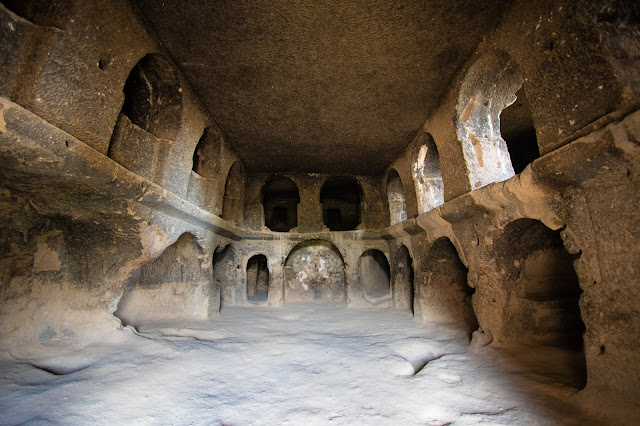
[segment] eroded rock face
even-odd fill
[[[8,1],[0,5],[0,63],[0,347],[18,357],[33,359],[45,352],[81,347],[100,340],[119,340],[122,323],[215,317],[221,306],[261,304],[268,308],[301,301],[404,309],[425,320],[457,324],[473,337],[474,347],[488,345],[508,351],[521,344],[576,352],[573,386],[585,387],[580,395],[601,395],[638,403],[640,317],[633,301],[640,297],[638,228],[640,116],[638,112],[638,10],[634,2],[517,1],[481,8],[468,2],[356,6],[337,4],[211,4],[198,9],[172,0],[160,5],[149,2],[59,0],[54,2]]]

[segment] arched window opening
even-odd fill
[[[476,61],[470,68],[461,86],[458,102],[457,121],[457,129],[458,137],[463,146],[463,152],[469,173],[469,179],[473,190],[495,182],[504,181],[514,175],[514,170],[520,170],[539,155],[530,108],[523,90],[524,77],[516,63],[507,53],[497,51],[485,55]],[[515,102],[516,106],[505,112],[505,125],[501,127],[501,113]],[[510,154],[514,156],[514,167]],[[505,143],[505,138],[512,140]],[[501,129],[507,132],[503,135]]]
[[[421,284],[418,292],[422,315],[424,319],[439,322],[447,322],[461,324],[469,335],[479,327],[471,302],[475,290],[468,286],[467,279],[468,270],[462,262],[455,247],[447,237],[440,237],[423,254],[420,266],[425,278]]]
[[[268,298],[269,280],[269,271],[266,256],[260,254],[250,258],[247,264],[246,275],[246,289],[247,299],[249,302],[258,304],[266,302]]]
[[[320,195],[320,201],[323,207],[323,223],[332,231],[344,231],[355,230],[361,222],[361,210],[360,206],[361,200],[361,190],[360,186],[356,180],[348,177],[335,177],[326,180],[322,187]]]
[[[242,219],[244,200],[244,173],[243,168],[240,162],[236,161],[232,166],[228,174],[225,186],[225,191],[223,201],[223,209],[222,218],[231,223],[238,224],[242,224]]]
[[[444,204],[444,186],[440,169],[439,158],[437,147],[431,135],[425,132],[421,132],[420,140],[418,142],[419,149],[415,155],[412,163],[414,184],[416,189],[419,213],[425,213],[443,204]]]
[[[286,177],[280,176],[273,176],[267,180],[263,189],[262,200],[265,217],[265,224],[271,231],[280,232],[288,232],[297,226],[297,207],[300,201],[299,191],[294,181]]]
[[[540,157],[537,141],[536,130],[532,118],[530,105],[523,85],[515,94],[516,100],[502,111],[500,115],[500,130],[502,137],[506,142],[514,172],[517,174],[521,173],[525,167],[536,159]]]
[[[161,54],[148,54],[138,62],[131,72],[123,88],[125,99],[111,139],[107,154],[112,159],[135,173],[148,179],[159,179],[160,168],[156,169],[157,163],[165,160],[164,145],[159,139],[175,141],[180,129],[182,117],[182,97],[180,83],[176,70]]]
[[[406,246],[402,245],[395,252],[393,260],[393,295],[395,307],[401,309],[407,309],[413,311],[414,287],[414,277],[413,260]]]
[[[391,298],[390,271],[390,266],[384,253],[379,250],[372,249],[364,252],[360,257],[359,266],[360,276],[364,293],[366,299],[373,302],[378,302],[382,299],[387,300]]]
[[[125,100],[121,111],[137,126],[160,139],[175,140],[180,128],[182,113],[182,98],[180,82],[174,68],[161,54],[148,54],[138,62],[131,72],[125,84],[123,91],[125,95]]]
[[[222,144],[221,136],[215,128],[211,127],[207,127],[200,139],[194,151],[193,158],[193,165],[192,170],[201,176],[209,179],[213,179],[218,175],[220,167],[219,160],[220,155],[219,151]]]
[[[346,285],[344,260],[337,248],[331,242],[320,240],[311,240],[300,243],[292,249],[285,263],[285,284],[284,295],[286,303],[311,301],[322,302],[346,302]]]
[[[403,184],[396,170],[392,169],[388,172],[387,181],[387,193],[390,215],[390,224],[393,225],[401,222],[407,219],[407,215],[405,198]]]
[[[537,220],[529,219],[519,219],[507,225],[502,236],[495,244],[497,265],[504,273],[504,285],[508,296],[501,341],[535,346],[536,353],[542,359],[546,357],[545,347],[554,347],[566,350],[569,355],[562,374],[559,380],[568,380],[568,385],[581,388],[586,384],[586,365],[583,346],[583,334],[585,327],[581,317],[579,302],[581,291],[571,255],[565,250],[559,231],[553,231]]]

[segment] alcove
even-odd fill
[[[242,223],[244,202],[244,171],[242,165],[239,161],[236,161],[230,169],[225,184],[225,190],[223,199],[222,218],[231,223],[238,225]]]
[[[478,328],[478,323],[471,302],[474,291],[467,283],[468,270],[462,262],[455,247],[447,237],[442,237],[435,240],[431,245],[427,247],[423,255],[420,267],[423,273],[424,279],[420,284],[419,297],[423,318],[428,320],[461,324],[469,334]]]
[[[332,243],[322,240],[309,240],[298,244],[291,251],[285,262],[285,282],[284,295],[286,303],[311,301],[320,302],[339,302],[344,303],[346,299],[346,291],[345,268],[343,257],[339,251]]]
[[[417,145],[418,149],[414,151],[412,166],[413,178],[417,197],[419,214],[425,213],[444,203],[444,186],[440,168],[438,151],[435,142],[430,134],[421,131],[418,137]]]
[[[391,290],[390,275],[390,267],[387,259],[383,252],[375,249],[371,249],[364,252],[361,256],[359,262],[359,273],[365,297],[369,299],[378,299],[390,295]]]
[[[269,278],[269,270],[266,255],[259,254],[251,257],[247,263],[246,274],[246,290],[247,300],[252,303],[264,303],[268,300]]]
[[[321,189],[320,198],[323,210],[323,223],[332,231],[344,231],[355,230],[361,222],[361,198],[362,190],[358,182],[354,178],[341,176],[343,177],[333,177],[326,180]]]
[[[523,169],[530,162],[539,156],[530,106],[523,89],[524,76],[516,63],[506,52],[495,51],[486,54],[477,60],[469,69],[461,86],[458,100],[457,123],[457,135],[462,144],[472,189],[476,189],[494,182],[504,181]],[[504,120],[500,117],[504,111]],[[501,135],[501,129],[506,133]]]
[[[500,238],[496,241],[494,254],[498,268],[504,272],[502,279],[507,298],[504,314],[504,322],[501,341],[534,346],[539,354],[545,354],[544,347],[554,347],[573,352],[573,359],[565,367],[563,376],[570,375],[573,386],[580,388],[586,384],[586,372],[583,343],[584,324],[582,320],[579,303],[581,292],[572,257],[565,249],[559,231],[553,231],[536,219],[519,219],[506,225]]]
[[[296,227],[298,223],[297,210],[300,199],[298,188],[293,180],[283,176],[274,175],[269,178],[265,184],[262,191],[262,201],[264,212],[265,225],[272,231],[279,232],[287,232]]]
[[[182,121],[182,90],[176,70],[170,62],[160,54],[150,53],[141,59],[130,72],[123,89],[125,99],[109,145],[108,156],[131,171],[153,181],[154,175],[159,173],[156,168],[156,156],[163,152],[169,143],[176,140]]]

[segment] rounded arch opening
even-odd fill
[[[323,240],[310,240],[299,243],[292,249],[285,262],[285,271],[284,298],[286,303],[299,302],[333,302],[346,303],[346,287],[345,266],[343,258],[338,249],[330,242]]]
[[[244,171],[242,165],[239,161],[236,161],[229,170],[225,184],[225,190],[223,199],[222,218],[230,223],[239,224],[242,222],[242,217],[244,201]]]
[[[457,127],[458,137],[462,144],[464,157],[467,165],[471,187],[476,189],[494,182],[503,181],[522,171],[526,165],[540,156],[530,107],[524,91],[524,76],[515,61],[505,52],[495,51],[484,55],[471,66],[462,84],[458,98]]]
[[[586,364],[583,345],[583,335],[585,327],[581,317],[579,302],[582,291],[573,264],[573,257],[565,250],[560,231],[553,231],[538,220],[525,218],[516,220],[506,225],[500,238],[496,241],[494,254],[497,261],[497,267],[504,271],[503,280],[507,298],[504,310],[503,325],[501,340],[510,343],[523,344],[536,349],[531,355],[544,359],[549,352],[549,348],[563,349],[569,354],[564,365],[555,365],[550,374],[562,370],[557,379],[568,380],[567,384],[579,388],[586,386]]]
[[[398,173],[395,169],[391,169],[388,173],[387,178],[387,195],[390,214],[390,226],[406,220],[407,216],[406,204],[403,184]]]
[[[253,256],[248,260],[246,270],[246,289],[247,301],[251,303],[258,304],[264,303],[268,300],[269,282],[269,272],[267,259],[265,255],[261,254],[258,254]]]
[[[341,176],[343,177],[333,177],[326,180],[321,189],[320,196],[323,212],[323,224],[328,227],[330,231],[344,231],[355,230],[361,222],[361,213],[362,191],[359,182],[353,178]]]
[[[199,175],[209,179],[213,179],[218,175],[220,167],[219,160],[220,157],[219,150],[222,145],[222,138],[219,132],[214,128],[210,126],[205,129],[193,153],[193,163],[192,170]]]
[[[288,232],[292,229],[298,226],[297,208],[300,201],[299,191],[294,181],[289,178],[282,176],[274,175],[269,178],[263,186],[262,195],[262,201],[264,212],[264,220],[265,224],[271,231],[280,232]]]
[[[359,264],[359,273],[365,298],[370,301],[377,301],[390,298],[391,294],[391,280],[390,266],[386,256],[382,251],[375,249],[366,250],[360,257]]]
[[[472,297],[475,291],[468,285],[467,278],[468,270],[462,262],[454,245],[446,236],[437,239],[424,250],[420,267],[423,273],[424,279],[418,291],[422,314],[424,319],[439,322],[448,322],[462,324],[469,335],[478,328],[478,322],[472,307]]]
[[[175,140],[179,132],[182,118],[182,90],[177,73],[173,65],[160,54],[150,53],[141,59],[131,71],[123,89],[125,97],[122,112],[131,122],[147,132],[152,134],[160,139]]]
[[[424,132],[420,132],[420,136],[416,146],[419,147],[414,153],[412,164],[413,177],[418,203],[418,209],[420,214],[425,213],[443,204],[444,204],[444,185],[440,169],[439,154],[433,137],[428,133]]]

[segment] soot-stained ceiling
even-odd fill
[[[374,175],[381,174],[414,137],[460,67],[474,50],[483,35],[498,23],[506,2],[467,0],[453,2],[446,0],[363,1],[359,2],[290,0],[278,1],[132,0],[181,70],[248,169],[257,172],[308,172]]]

